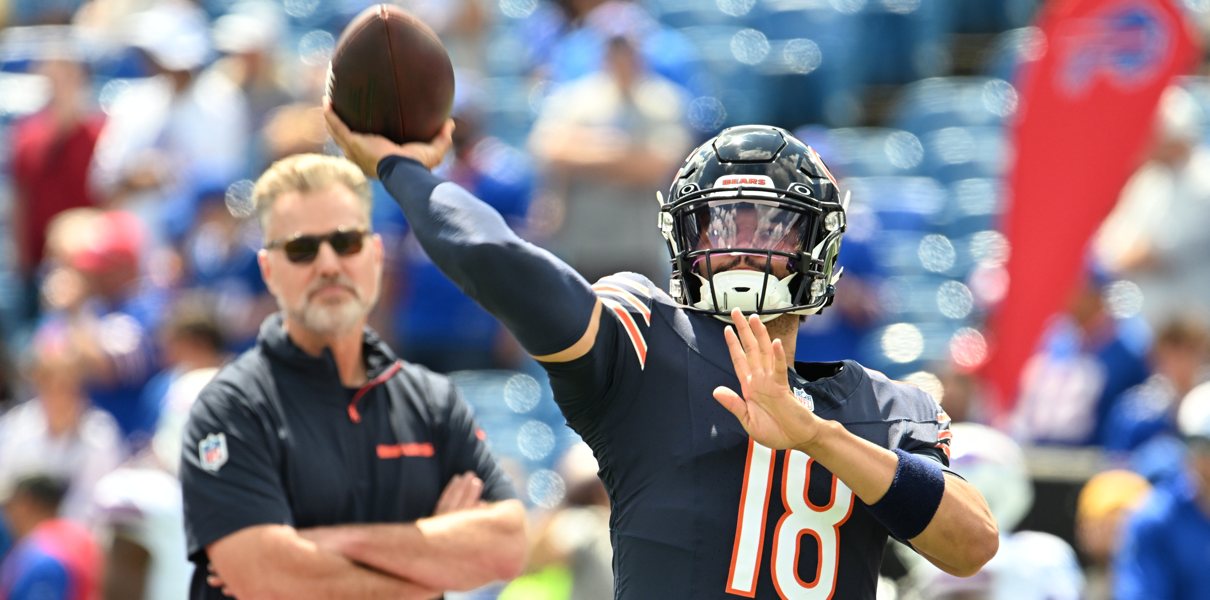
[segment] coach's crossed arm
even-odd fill
[[[480,501],[483,484],[473,473],[469,472],[450,481],[438,502],[434,516],[407,523],[342,525],[302,530],[301,534],[321,547],[374,569],[432,589],[461,591],[474,589],[496,580],[509,580],[519,575],[525,565],[527,548],[525,509],[519,500],[506,500],[488,503]]]
[[[483,484],[472,472],[452,478],[438,502],[434,516],[410,524],[350,525],[297,530],[284,524],[250,527],[217,541],[206,549],[213,568],[208,583],[223,590],[225,594],[240,598],[291,599],[345,597],[358,598],[428,599],[441,596],[443,591],[472,589],[498,579],[510,579],[518,575],[526,562],[524,507],[515,499],[487,504],[479,500]]]
[[[209,579],[210,585],[221,588],[224,594],[242,599],[262,600],[324,598],[346,598],[419,600],[439,597],[441,592],[357,565],[353,561],[322,548],[301,536],[299,531],[285,525],[260,525],[239,530],[206,547],[214,574]]]

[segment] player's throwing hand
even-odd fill
[[[746,431],[756,442],[774,449],[799,448],[810,444],[817,434],[822,421],[792,393],[788,381],[786,356],[780,340],[772,340],[763,322],[755,314],[745,318],[738,308],[730,313],[734,327],[728,326],[724,333],[736,374],[740,382],[742,396],[726,386],[718,386],[713,393],[715,399],[736,416]]]
[[[324,98],[324,115],[328,131],[336,143],[344,152],[347,158],[356,164],[368,178],[377,178],[377,167],[382,158],[392,155],[403,156],[418,161],[430,170],[440,164],[451,147],[454,124],[453,119],[448,119],[436,137],[426,142],[410,142],[402,145],[396,144],[383,136],[353,132],[337,115],[331,105],[330,98]]]

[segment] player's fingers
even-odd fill
[[[742,316],[738,309],[732,312],[732,317],[736,332],[741,342],[746,354],[749,355],[749,364],[752,364],[752,360],[751,355],[759,353],[760,349],[752,330],[748,320]],[[739,314],[739,318],[735,317]]]
[[[727,326],[724,330],[724,336],[732,361],[736,375],[742,385],[746,385],[750,375],[748,360],[733,327]]]
[[[744,399],[729,388],[724,386],[718,386],[713,391],[713,397],[725,408],[743,423],[747,423],[747,407]]]
[[[350,131],[336,113],[330,102],[326,100],[324,108],[324,118],[329,132],[338,143],[344,141],[350,132]]]
[[[773,340],[771,345],[772,347],[774,366],[779,372],[783,372],[788,368],[789,364],[786,357],[784,346],[781,339]]]
[[[771,340],[767,328],[761,320],[759,316],[754,314],[749,317],[749,324],[757,341],[760,352],[761,366],[765,372],[773,376],[777,376],[773,362],[773,354]]]

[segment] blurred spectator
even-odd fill
[[[212,367],[203,367],[185,371],[174,379],[165,396],[164,408],[151,445],[126,464],[107,475],[98,484],[94,495],[95,523],[108,535],[102,596],[108,600],[149,600],[186,598],[193,567],[182,550],[185,546],[182,491],[177,477],[181,451],[181,438],[189,410],[200,391],[218,371]]]
[[[663,240],[654,232],[659,210],[652,191],[662,188],[691,145],[691,137],[684,121],[686,100],[681,90],[667,80],[646,70],[631,41],[623,37],[612,37],[609,42],[605,71],[585,76],[553,92],[541,109],[530,142],[544,180],[538,219],[542,228],[553,233],[548,246],[591,281],[622,270],[637,271],[656,282],[665,281],[670,270]]]
[[[172,308],[170,314],[159,330],[161,340],[160,347],[165,368],[149,381],[142,394],[143,412],[162,416],[170,391],[183,376],[200,369],[215,369],[223,364],[226,358],[224,337],[215,314],[214,306],[208,303],[208,298],[200,293],[178,298]]]
[[[700,93],[702,74],[695,66],[699,58],[698,50],[682,32],[664,26],[639,3],[632,0],[560,0],[554,3],[559,10],[536,11],[527,24],[526,38],[529,47],[531,68],[539,78],[562,84],[587,76],[607,67],[613,38],[623,36],[633,40],[638,53],[653,72],[685,89]]]
[[[396,258],[393,313],[396,338],[403,358],[441,372],[469,369],[515,368],[524,355],[509,333],[488,313],[464,294],[432,264],[411,234],[403,239],[403,250]],[[483,106],[486,100],[474,85],[461,82],[453,115],[456,125],[452,158],[442,169],[446,177],[482,199],[498,211],[512,227],[522,226],[528,212],[533,189],[533,170],[528,158],[520,151],[487,134],[483,127]],[[402,219],[402,213],[391,206],[394,219]]]
[[[493,12],[490,0],[410,0],[406,5],[407,9],[432,28],[438,34],[456,69],[484,72],[487,66],[486,43],[489,35]]]
[[[272,110],[293,100],[282,72],[278,67],[276,52],[282,44],[286,26],[286,17],[280,4],[266,0],[241,0],[230,7],[226,13],[214,22],[213,33],[215,48],[226,56],[212,65],[211,70],[226,77],[244,93],[249,111],[249,131],[260,131]]]
[[[1171,317],[1160,329],[1149,357],[1152,374],[1145,382],[1126,391],[1109,412],[1105,435],[1106,449],[1120,453],[1131,453],[1131,468],[1153,481],[1158,481],[1179,471],[1180,456],[1183,451],[1177,438],[1176,415],[1180,400],[1196,385],[1204,380],[1207,356],[1210,349],[1210,334],[1201,318],[1190,316]]]
[[[19,480],[4,504],[4,512],[18,542],[0,565],[0,597],[9,600],[91,600],[98,598],[97,587],[101,565],[101,555],[91,534],[82,525],[56,516],[67,489],[66,482],[40,475]]]
[[[49,83],[50,96],[47,105],[40,111],[18,122],[11,133],[11,166],[14,196],[11,232],[15,237],[18,269],[24,281],[27,297],[24,317],[33,320],[38,310],[36,275],[43,258],[47,229],[53,217],[67,209],[97,204],[88,182],[88,171],[105,116],[91,105],[88,69],[73,50],[60,50],[60,54],[42,61],[36,69]]]
[[[74,12],[83,4],[85,0],[9,0],[0,4],[0,22],[0,26],[25,26],[34,25],[65,24],[69,22]]]
[[[942,386],[942,396],[939,400],[945,411],[954,422],[971,422],[980,423],[984,422],[984,413],[982,383],[971,371],[962,368],[951,362],[940,369],[937,374]]]
[[[953,427],[951,468],[974,485],[985,498],[1001,532],[1000,551],[978,574],[967,579],[946,574],[914,551],[900,544],[894,546],[909,567],[909,571],[903,597],[910,600],[965,600],[975,598],[989,600],[1078,600],[1084,597],[1084,579],[1074,551],[1069,544],[1052,534],[1036,531],[1013,531],[1030,509],[1034,495],[1023,452],[1018,444],[1006,435],[987,426],[970,423],[955,423]]]
[[[210,310],[215,314],[228,351],[242,351],[253,344],[261,322],[278,307],[265,286],[255,257],[260,245],[260,232],[254,220],[241,218],[233,213],[228,203],[226,190],[220,188],[202,194],[198,204],[197,218],[181,243],[185,287],[193,289],[211,304]]]
[[[610,505],[606,490],[597,475],[598,464],[587,445],[580,443],[570,448],[560,462],[559,471],[567,486],[564,504],[547,517],[534,541],[527,573],[509,585],[501,596],[501,600],[610,600],[613,596],[612,550],[609,527]]]
[[[153,336],[163,312],[164,291],[140,276],[140,255],[144,235],[141,223],[131,214],[118,211],[101,212],[78,209],[61,214],[52,224],[47,251],[63,261],[47,275],[42,286],[48,310],[45,323],[65,329],[69,344],[80,357],[79,370],[95,405],[113,415],[128,442],[137,447],[151,432],[158,415],[144,410],[139,398],[146,383],[155,372],[157,355]]]
[[[1204,122],[1202,110],[1188,91],[1173,85],[1165,93],[1160,102],[1153,144],[1146,160],[1124,188],[1117,206],[1103,225],[1095,241],[1097,252],[1112,269],[1138,284],[1143,294],[1143,312],[1156,327],[1176,311],[1192,310],[1210,315],[1210,236],[1206,235],[1205,223],[1210,222],[1210,150],[1201,144]]]
[[[1122,528],[1128,518],[1146,499],[1151,490],[1151,485],[1141,475],[1125,470],[1110,470],[1095,475],[1082,488],[1077,501],[1075,528],[1077,545],[1087,560],[1086,573],[1089,585],[1086,598],[1110,598],[1112,586],[1111,564],[1121,545]]]
[[[110,415],[91,406],[82,386],[80,358],[63,332],[51,327],[45,327],[36,334],[32,344],[27,372],[36,396],[0,416],[0,493],[22,477],[39,473],[61,478],[70,484],[60,511],[63,516],[82,521],[86,519],[90,496],[97,481],[121,462],[123,452],[118,428]]]
[[[198,72],[211,53],[207,20],[199,8],[182,0],[167,0],[148,10],[133,15],[125,22],[129,42],[147,58],[153,76],[131,83],[114,99],[94,157],[92,183],[110,202],[138,214],[158,243],[181,236],[193,218],[193,202],[201,189],[229,183],[247,171],[248,107],[242,91],[227,78],[213,71]]]
[[[1187,444],[1184,476],[1175,481],[1159,485],[1141,508],[1129,519],[1121,549],[1115,562],[1114,598],[1121,600],[1172,600],[1204,597],[1210,586],[1210,572],[1207,550],[1210,546],[1210,382],[1194,388],[1183,400],[1178,415],[1179,429]]]
[[[270,113],[260,133],[262,149],[264,153],[264,167],[282,158],[295,154],[322,152],[327,136],[323,123],[322,109],[319,105],[299,102],[280,106]]]
[[[1124,391],[1143,382],[1150,375],[1146,358],[1151,342],[1150,330],[1140,317],[1117,317],[1109,311],[1103,293],[1110,280],[1108,273],[1094,265],[1070,298],[1066,310],[1052,321],[1036,352],[1023,368],[1021,391],[1013,418],[1015,435],[1020,439],[1040,443],[1076,445],[1105,445],[1107,418],[1116,401]]]

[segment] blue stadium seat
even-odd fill
[[[989,77],[938,77],[921,80],[904,86],[896,99],[890,120],[893,126],[910,131],[919,135],[942,128],[957,126],[991,126],[1000,125],[1015,112],[1018,100],[1016,89],[1005,80]]]
[[[991,44],[983,70],[985,75],[1016,83],[1021,65],[1040,50],[1043,41],[1039,30],[1032,26],[1026,26],[1009,30],[999,34]]]
[[[964,179],[998,177],[1004,174],[1008,157],[1008,144],[1003,128],[992,126],[976,127],[949,127],[926,133],[922,137],[925,159],[922,173],[935,178],[945,184]]]
[[[996,33],[1027,25],[1034,20],[1038,7],[1042,4],[1041,0],[944,0],[947,5],[945,12],[949,20],[949,30],[955,33]]]
[[[909,132],[890,128],[839,128],[828,130],[801,130],[797,135],[820,152],[826,163],[837,177],[908,176],[919,172],[924,156],[923,146],[918,138]]]
[[[792,127],[808,123],[823,123],[833,126],[855,125],[861,118],[859,97],[861,80],[860,61],[860,20],[855,13],[838,11],[832,3],[815,0],[764,0],[752,14],[753,27],[763,33],[769,41],[768,57],[759,67],[769,80],[771,116],[775,124]]]
[[[852,177],[841,181],[841,187],[851,193],[854,202],[860,202],[876,215],[882,232],[901,231],[920,233],[932,231],[934,223],[945,207],[947,191],[935,180],[925,177],[908,176],[902,177],[886,176],[882,177]]]
[[[940,216],[941,226],[940,231],[952,237],[958,237],[997,227],[1002,210],[1003,180],[996,178],[972,178],[956,180],[949,184],[948,204]]]
[[[950,62],[942,0],[890,0],[881,2],[868,2],[859,15],[861,30],[860,38],[862,79],[864,84],[903,84],[925,77],[935,76],[949,70]]]

